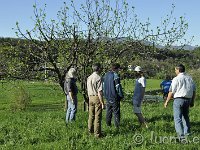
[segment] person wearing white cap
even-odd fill
[[[140,66],[136,66],[134,70],[135,70],[137,79],[136,79],[134,92],[133,97],[133,106],[134,112],[138,118],[138,120],[140,123],[141,127],[149,128],[148,127],[148,126],[142,114],[141,110],[141,106],[145,91],[146,84],[146,80],[143,73],[142,68]]]

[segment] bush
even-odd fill
[[[11,109],[14,110],[25,110],[27,107],[28,106],[30,105],[32,101],[29,93],[25,86],[22,84],[18,84],[18,85],[14,87],[13,92],[11,103]]]

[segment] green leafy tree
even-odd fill
[[[73,0],[70,2],[65,2],[62,8],[58,11],[56,19],[49,19],[45,9],[38,8],[37,5],[33,5],[34,11],[34,16],[33,20],[35,25],[33,29],[23,31],[17,22],[17,29],[16,34],[21,38],[28,40],[30,49],[22,53],[25,55],[30,54],[32,59],[28,61],[36,61],[40,71],[45,70],[50,70],[56,74],[60,85],[63,89],[63,83],[66,72],[71,66],[77,67],[82,91],[85,101],[87,101],[86,82],[86,78],[91,72],[91,65],[95,62],[101,62],[106,70],[107,70],[112,62],[119,62],[125,65],[131,60],[136,58],[143,53],[154,53],[154,50],[148,49],[145,42],[149,42],[154,44],[161,43],[169,47],[172,44],[183,37],[188,27],[184,17],[179,17],[180,20],[173,18],[173,14],[174,6],[172,6],[172,12],[164,19],[159,27],[155,30],[151,29],[150,19],[144,23],[140,22],[134,11],[134,7],[132,7],[124,0],[118,0],[114,2],[109,0],[85,0],[83,4],[76,5]]]

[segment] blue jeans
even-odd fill
[[[75,120],[76,116],[77,108],[77,98],[75,95],[74,101],[74,105],[72,102],[68,94],[66,97],[66,98],[68,102],[68,108],[66,114],[66,123],[70,122]]]
[[[179,137],[182,137],[187,134],[190,133],[190,125],[189,114],[189,110],[190,100],[188,100],[180,98],[175,98],[174,100],[173,107],[174,119],[175,125],[175,129]]]

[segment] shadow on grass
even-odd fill
[[[158,95],[162,93],[162,90],[160,89],[155,89],[157,90],[145,91],[146,96],[147,95]]]
[[[126,119],[122,119],[120,125],[120,130],[118,132],[114,132],[114,135],[120,135],[118,134],[122,135],[126,135],[130,134],[131,135],[137,131],[137,130],[141,130],[139,123],[135,120],[134,119],[124,118]]]
[[[158,115],[153,117],[149,119],[148,118],[148,122],[154,122],[162,120],[166,120],[164,121],[169,122],[173,121],[173,116],[168,114],[163,115],[162,113],[162,115]]]
[[[33,111],[54,111],[61,110],[63,106],[63,103],[52,103],[50,104],[33,104],[29,106],[28,110]]]
[[[157,96],[163,95],[162,94],[162,90],[161,89],[157,89],[155,90],[149,91],[145,91],[145,95],[149,95],[153,97],[154,96],[155,96],[153,101],[153,99],[148,101],[143,100],[145,101],[142,102],[147,103],[156,103],[160,101],[163,101],[163,99],[161,100],[156,97]],[[129,94],[131,93],[125,93],[124,96],[124,101],[122,102],[127,102],[131,104],[132,104],[133,93]]]
[[[200,134],[200,128],[199,130],[200,122],[191,122],[191,130],[192,132]]]

